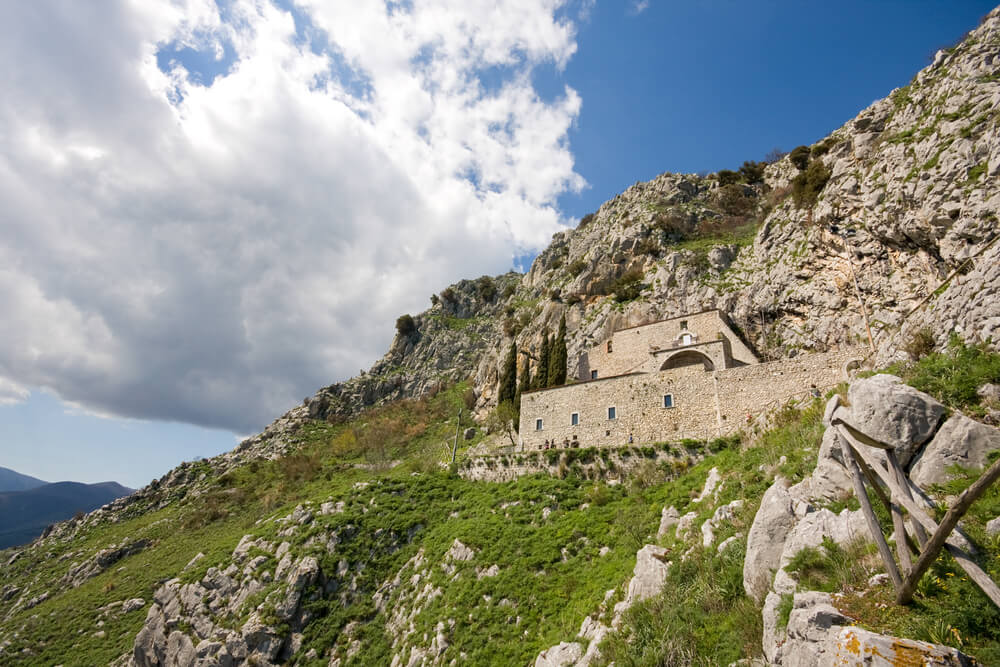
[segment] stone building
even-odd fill
[[[846,379],[846,364],[865,355],[857,348],[803,355],[790,359],[761,363],[717,309],[615,331],[610,338],[580,356],[576,383],[521,394],[520,435],[523,449],[574,446],[603,446],[715,437],[737,430],[755,415],[813,390],[824,389]]]

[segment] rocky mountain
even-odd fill
[[[715,307],[725,311],[762,356],[772,358],[868,340],[866,317],[879,364],[899,357],[917,333],[927,330],[940,350],[954,331],[967,340],[1000,340],[1000,303],[991,297],[1000,286],[1000,244],[996,244],[1000,203],[1000,69],[998,21],[994,11],[956,47],[938,53],[929,67],[814,145],[800,148],[770,164],[749,164],[745,170],[704,176],[665,173],[646,183],[637,183],[583,219],[576,229],[558,233],[525,274],[464,281],[445,290],[430,309],[414,317],[415,331],[397,337],[386,356],[361,376],[319,391],[313,414],[352,415],[365,406],[419,394],[440,380],[474,376],[481,410],[492,405],[498,363],[512,339],[524,350],[538,349],[544,328],[554,331],[565,312],[569,331],[571,371],[581,352],[621,327]]]
[[[741,337],[765,360],[871,340],[870,368],[919,357],[894,368],[914,389],[881,375],[840,390],[872,427],[889,431],[911,418],[891,411],[919,392],[926,427],[906,443],[908,472],[937,504],[951,504],[996,457],[1000,393],[1000,250],[996,218],[1000,196],[1000,10],[995,10],[963,40],[902,86],[820,141],[777,159],[705,176],[668,174],[634,185],[553,239],[527,272],[462,281],[433,295],[429,310],[400,318],[390,351],[365,374],[324,388],[225,455],[183,464],[140,491],[57,525],[32,544],[2,552],[0,590],[0,662],[7,664],[226,665],[663,664],[832,664],[844,646],[942,664],[1000,661],[1000,613],[947,558],[936,560],[918,588],[918,605],[897,606],[864,530],[820,401],[788,406],[750,434],[717,440],[475,456],[489,439],[468,417],[484,417],[496,402],[498,366],[513,341],[531,359],[565,314],[570,375],[584,350],[620,327],[709,308],[724,310]],[[992,488],[970,512],[963,525],[985,571],[1000,579],[1000,549],[995,536],[1000,490]]]

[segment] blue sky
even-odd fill
[[[0,12],[0,174],[0,302],[9,326],[0,325],[0,465],[45,479],[142,485],[184,460],[226,451],[319,387],[352,376],[385,352],[397,314],[425,309],[428,295],[457,279],[502,271],[535,255],[551,235],[631,185],[666,171],[709,172],[816,141],[912,77],[938,48],[952,44],[993,7],[986,2],[614,2],[510,0],[453,4],[432,0],[387,11],[377,3],[247,2],[187,0],[183,13],[162,12],[154,2],[125,6],[9,2]]]

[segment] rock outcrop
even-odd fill
[[[829,420],[839,400],[832,398],[826,412],[827,428],[813,475],[792,487],[779,477],[765,494],[749,531],[744,569],[744,587],[748,596],[763,604],[763,649],[768,661],[781,666],[861,664],[876,655],[888,665],[904,659],[927,665],[964,665],[973,663],[956,649],[883,635],[856,628],[825,593],[802,591],[795,574],[786,570],[793,557],[807,547],[817,548],[827,539],[844,546],[860,540],[871,540],[871,533],[860,511],[842,510],[838,515],[817,505],[834,497],[846,497],[851,491],[850,477],[844,466],[845,447]],[[982,467],[988,452],[1000,447],[1000,431],[958,414],[939,425],[945,408],[932,398],[905,385],[893,376],[878,375],[853,382],[848,391],[852,427],[904,454],[903,460],[913,459],[910,477],[919,483],[946,482],[948,464]],[[783,596],[795,596],[786,629],[779,628],[778,614]],[[873,453],[884,456],[883,451],[859,444]]]
[[[1000,430],[973,420],[958,413],[945,421],[933,438],[923,449],[913,462],[909,472],[910,478],[917,484],[922,487],[947,481],[950,467],[954,465],[976,469],[986,467],[989,453],[1000,449]]]
[[[924,642],[878,634],[851,625],[851,620],[835,607],[830,596],[824,593],[804,592],[795,595],[787,627],[787,638],[776,651],[774,657],[775,664],[791,667],[830,667],[844,665],[919,665],[939,667],[971,666],[978,664],[954,648]]]

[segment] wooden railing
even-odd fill
[[[1000,608],[1000,588],[951,535],[960,520],[972,505],[1000,476],[1000,460],[996,461],[954,501],[939,525],[930,514],[937,510],[932,500],[906,476],[897,460],[892,446],[872,438],[849,423],[849,411],[839,404],[839,395],[830,399],[825,412],[825,420],[831,428],[835,428],[843,447],[855,492],[880,555],[896,590],[896,604],[907,604],[911,601],[919,580],[944,548],[996,606]],[[899,559],[898,565],[887,543],[866,491],[866,481],[893,518],[893,534]],[[876,448],[884,451],[888,468],[869,449]],[[907,532],[904,511],[908,514],[913,530],[912,536]],[[923,501],[923,506],[914,500],[915,495]],[[919,556],[914,565],[911,555]]]

